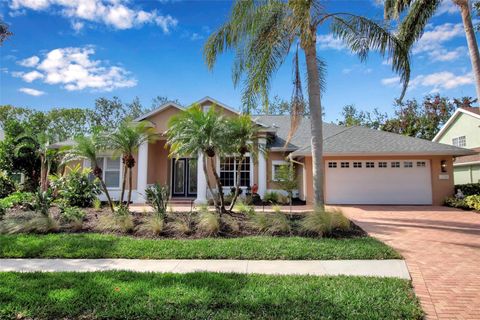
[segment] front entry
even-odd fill
[[[197,159],[193,158],[180,158],[178,159],[172,159],[172,189],[171,187],[173,197],[196,197],[197,193]]]

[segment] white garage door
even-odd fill
[[[326,161],[325,165],[326,177],[326,200],[327,204],[416,204],[427,205],[432,204],[432,198],[430,164],[428,160],[391,160],[385,161],[373,160],[369,161],[363,160],[352,160],[350,161]]]

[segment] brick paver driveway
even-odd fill
[[[356,206],[354,207],[342,207],[343,212],[352,219],[366,231],[373,236],[387,243],[399,251],[405,258],[412,277],[415,291],[421,302],[428,319],[480,319],[480,214],[442,207],[398,206]]]

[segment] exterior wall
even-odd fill
[[[168,158],[169,151],[165,147],[166,140],[161,140],[149,145],[148,156],[147,183],[147,184],[151,184],[158,183],[164,185],[170,185],[171,159]]]
[[[168,123],[171,117],[182,111],[176,108],[177,107],[170,106],[148,118],[148,121],[152,122],[157,132],[157,133],[162,134],[167,131],[168,127]]]
[[[286,157],[287,155],[283,152],[269,152],[267,155],[267,188],[268,190],[273,189],[280,189],[280,188],[277,183],[273,180],[273,172],[272,167],[273,161],[286,161]]]
[[[470,149],[480,147],[480,119],[474,117],[463,113],[460,113],[456,120],[455,120],[443,134],[438,141],[438,142],[450,145],[452,145],[452,139],[461,136],[466,136],[466,148]]]
[[[476,164],[474,165],[469,165],[455,166],[454,169],[454,180],[455,184],[479,183],[480,183],[480,164]]]
[[[357,156],[353,157],[324,157],[324,161],[361,160],[397,160],[430,160],[432,191],[432,205],[442,205],[446,197],[453,195],[454,191],[453,166],[453,157],[449,156],[391,156],[387,157],[383,156]],[[312,159],[311,157],[305,157],[305,163],[307,175],[306,177],[307,193],[306,199],[307,204],[313,204],[313,182]],[[446,173],[441,173],[441,161],[446,160]],[[325,184],[329,182],[324,180],[325,197],[326,195],[326,191]],[[445,176],[448,175],[448,179],[441,179],[441,176]]]

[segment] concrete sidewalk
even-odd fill
[[[0,271],[37,272],[60,272],[65,271],[86,272],[116,270],[122,270],[140,272],[186,273],[197,272],[220,272],[249,274],[306,275],[331,276],[339,275],[360,276],[392,277],[406,279],[411,279],[404,260],[297,260],[293,261],[281,260],[266,261],[262,260],[150,260],[128,259],[0,259]]]

